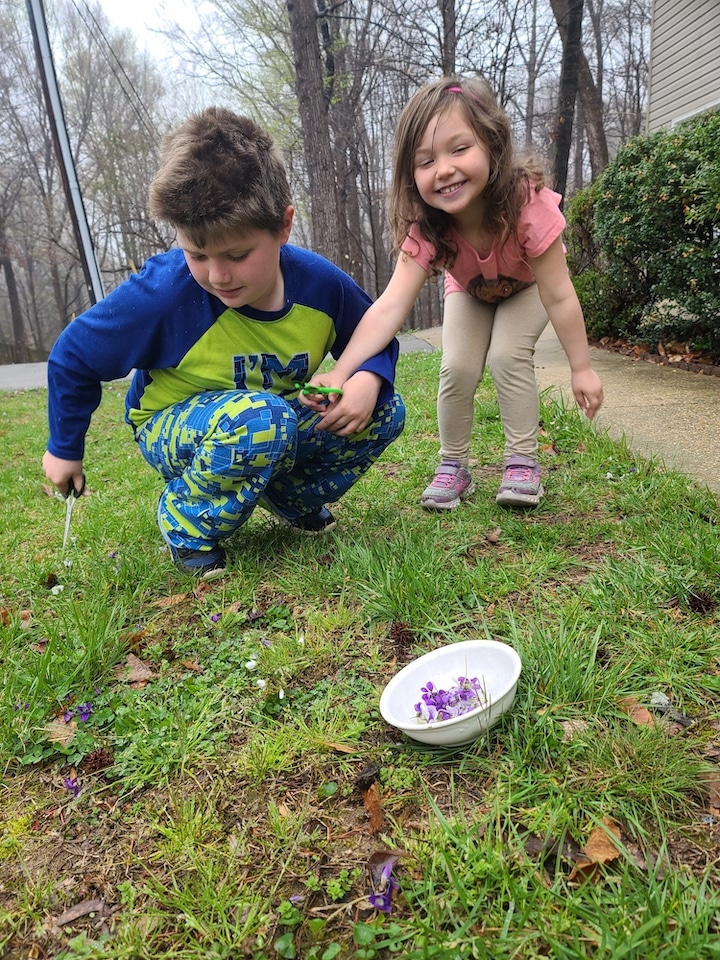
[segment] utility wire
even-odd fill
[[[150,112],[144,103],[140,95],[99,22],[95,16],[86,0],[82,0],[82,9],[78,4],[77,0],[71,0],[80,18],[88,29],[89,36],[94,40],[108,65],[130,107],[147,135],[155,142],[159,137],[159,132]]]

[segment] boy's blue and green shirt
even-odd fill
[[[150,258],[139,273],[130,277],[110,294],[72,321],[55,342],[48,361],[50,453],[65,460],[83,459],[85,434],[101,398],[102,382],[122,378],[136,370],[126,397],[126,421],[136,430],[157,411],[206,390],[249,390],[270,392],[289,397],[298,394],[294,383],[309,380],[329,351],[337,359],[372,300],[345,272],[323,257],[287,243],[280,248],[280,264],[284,280],[286,307],[272,314],[247,307],[233,310],[200,287],[192,276],[181,250],[174,249]],[[360,367],[383,377],[379,403],[392,396],[398,344],[394,339],[388,347]]]

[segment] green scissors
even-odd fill
[[[298,383],[294,383],[294,387],[302,392],[306,397],[315,394],[321,394],[327,396],[334,394],[341,396],[343,395],[343,390],[339,388],[328,387],[324,386],[318,386],[306,383],[302,384]]]

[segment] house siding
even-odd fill
[[[647,127],[650,132],[673,124],[706,109],[720,106],[720,0],[654,0],[651,36],[651,60]]]

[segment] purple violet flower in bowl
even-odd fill
[[[404,667],[387,685],[381,695],[380,710],[384,719],[413,739],[434,745],[457,746],[471,743],[497,722],[513,704],[522,667],[518,653],[507,644],[492,640],[468,640],[446,645],[423,655]]]

